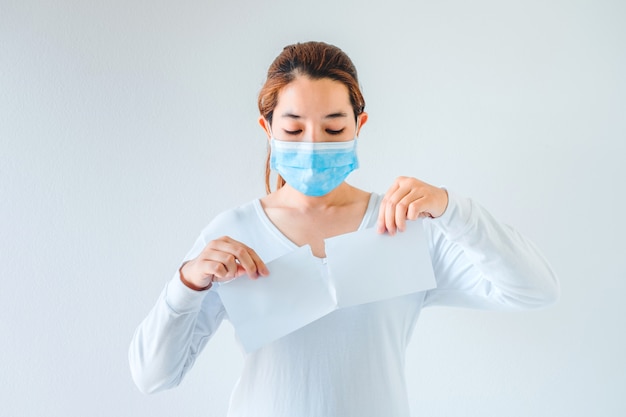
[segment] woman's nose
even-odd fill
[[[308,142],[320,142],[324,141],[322,131],[314,126],[311,126],[307,128],[303,137],[303,141]]]

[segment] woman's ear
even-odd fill
[[[262,116],[260,116],[258,120],[259,123],[263,129],[266,133],[268,140],[268,142],[271,138],[271,127],[269,122]]]
[[[368,115],[366,112],[362,112],[357,118],[357,123],[356,136],[358,136],[362,127],[366,123],[368,119]]]

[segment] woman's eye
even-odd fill
[[[345,129],[346,128],[341,128],[343,129],[335,130],[329,129],[325,130],[328,131],[326,132],[332,135],[338,135],[342,133]]]
[[[297,135],[301,133],[303,131],[300,129],[298,130],[294,130],[292,131],[288,130],[284,130],[285,133],[291,135]]]

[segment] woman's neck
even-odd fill
[[[271,207],[279,207],[297,209],[304,212],[311,211],[317,211],[350,205],[361,200],[365,192],[343,182],[336,188],[324,196],[314,197],[308,196],[298,191],[287,184],[264,198],[264,203]]]

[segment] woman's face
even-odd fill
[[[273,134],[275,139],[285,141],[325,142],[342,141],[348,141],[354,139],[361,127],[367,119],[367,113],[362,113],[355,122],[354,110],[350,102],[348,89],[343,83],[328,78],[312,79],[306,76],[298,76],[295,80],[288,84],[279,92],[277,105],[273,113],[273,119],[270,131],[266,120],[261,117],[260,122],[270,138]]]

